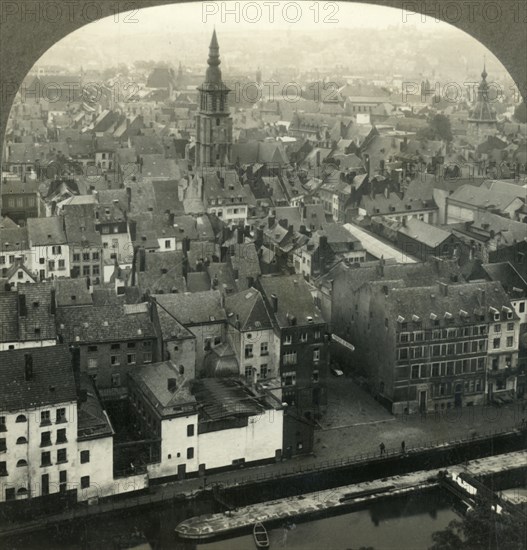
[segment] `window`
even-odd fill
[[[496,349],[500,347],[500,338],[494,338],[493,343],[493,348]]]
[[[51,453],[48,451],[41,453],[41,467],[50,466],[51,464]]]
[[[127,354],[127,363],[130,364],[135,364],[136,362],[136,354],[134,353],[130,354]]]
[[[519,311],[520,313],[524,313],[525,311],[525,302],[520,302],[519,305]]]
[[[412,365],[411,370],[411,377],[412,379],[416,379],[419,378],[419,365]]]
[[[501,324],[498,324],[494,325],[494,332],[497,333],[501,332]]]
[[[90,274],[90,266],[88,265],[84,265],[82,269],[83,276],[89,276]]]
[[[189,447],[188,449],[187,447],[187,459],[193,459],[194,457],[194,449],[193,447]]]
[[[4,432],[7,431],[6,422],[6,417],[4,416],[0,416],[0,432]]]
[[[317,340],[321,338],[321,332],[320,330],[316,330],[314,334],[314,338]]]
[[[120,348],[120,344],[118,343],[113,343],[115,344],[111,344],[111,349],[114,350],[119,350]]]
[[[171,241],[169,240],[165,240],[165,248],[167,249],[171,248]]]
[[[86,252],[82,254],[82,257],[83,261],[88,261],[90,260],[90,256],[89,252]]]
[[[80,452],[80,463],[82,464],[91,462],[90,461],[90,451],[88,450],[84,450]]]
[[[319,361],[320,359],[320,350],[317,348],[313,350],[313,361]]]
[[[52,254],[57,255],[62,253],[61,246],[52,246]]]
[[[295,352],[287,352],[283,354],[283,364],[286,365],[291,365],[296,364],[297,360],[297,353]]]
[[[99,252],[93,252],[92,255],[92,259],[95,260],[99,260]]]
[[[250,380],[252,376],[252,370],[253,372],[252,366],[245,366],[245,374],[246,380]]]
[[[55,262],[52,260],[51,259],[48,263],[48,269],[51,271],[55,270]]]
[[[27,441],[26,437],[22,436],[20,437],[18,437],[16,441],[16,444],[26,444],[27,442]]]
[[[44,496],[49,494],[49,474],[45,474],[41,476],[41,483],[42,489],[41,494]]]
[[[292,335],[285,335],[284,338],[283,344],[286,345],[291,345],[292,343]]]
[[[404,343],[409,342],[409,334],[407,333],[400,333],[400,337],[399,339],[401,343]]]
[[[90,476],[82,476],[80,480],[81,485],[81,489],[86,489],[90,487]]]
[[[0,438],[0,452],[5,452],[7,449],[6,442],[6,438]]]
[[[318,382],[319,380],[319,372],[318,370],[314,370],[312,374],[312,381],[314,382]]]
[[[120,365],[120,356],[116,355],[111,355],[110,358],[110,362],[112,366],[116,366]]]
[[[97,367],[98,363],[96,358],[89,358],[88,361],[88,369],[89,371],[93,371],[97,369]]]
[[[398,350],[400,360],[407,359],[408,357],[408,348],[403,348]]]
[[[6,476],[8,475],[7,468],[7,464],[5,461],[1,461],[3,462],[0,462],[0,476]]]
[[[439,375],[439,363],[433,363],[432,366],[432,377],[438,377]]]
[[[268,346],[268,342],[262,342],[260,346],[260,355],[265,356],[269,354]]]
[[[263,379],[267,378],[268,374],[268,365],[266,364],[262,364],[260,367],[260,375],[262,379]]]
[[[512,347],[513,345],[513,337],[511,336],[509,337],[507,337],[506,342],[506,346],[508,347]]]
[[[152,353],[150,352],[143,352],[143,362],[146,363],[151,363],[152,361]]]
[[[296,373],[294,372],[288,372],[283,374],[283,382],[284,386],[292,386],[296,384]]]
[[[57,430],[57,436],[56,443],[59,444],[66,443],[67,441],[66,433],[66,429],[64,428]]]
[[[67,449],[61,449],[57,450],[57,463],[63,463],[67,462]]]
[[[41,432],[41,441],[40,446],[48,446],[52,444],[51,439],[51,431]]]
[[[245,347],[245,358],[252,358],[253,356],[253,344],[246,344]]]
[[[113,373],[111,376],[111,381],[112,387],[117,387],[121,385],[120,373]]]
[[[303,344],[304,343],[308,341],[308,334],[306,333],[301,333],[300,340]]]
[[[190,437],[194,436],[194,425],[192,424],[188,425],[187,426],[187,436]]]

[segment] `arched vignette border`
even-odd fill
[[[0,15],[0,137],[3,143],[7,121],[14,97],[24,78],[37,60],[53,45],[72,32],[94,21],[133,9],[139,10],[159,6],[183,3],[188,0],[67,0],[62,2],[68,9],[68,17],[62,17],[59,22],[55,23],[36,17],[21,18],[16,16],[17,4],[20,9],[29,2],[45,6],[47,0],[2,0],[4,13]],[[490,22],[491,17],[482,17],[483,9],[490,0],[360,0],[342,0],[349,2],[384,6],[400,10],[402,19],[403,11],[423,13],[430,18],[436,14],[444,21],[469,34],[490,50],[501,62],[514,80],[525,100],[527,95],[527,25],[523,22],[526,14],[522,5],[524,0],[502,0],[492,3],[501,5],[502,16],[495,22]],[[450,20],[453,6],[457,5],[463,17]],[[6,17],[6,4],[16,12]],[[94,4],[100,7],[94,11]],[[89,21],[85,15],[89,11]]]

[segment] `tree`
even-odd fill
[[[447,528],[441,531],[435,532],[432,536],[434,543],[428,550],[516,550],[525,550],[527,542],[527,522],[514,515],[508,513],[496,514],[491,508],[489,502],[481,502],[461,520],[452,520]]]
[[[428,126],[422,129],[418,132],[418,136],[420,139],[439,140],[443,140],[449,142],[453,140],[450,121],[447,116],[440,114],[436,114],[429,122]]]

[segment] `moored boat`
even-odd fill
[[[266,528],[259,522],[254,525],[253,530],[253,534],[256,546],[259,548],[269,548],[269,539],[268,534]]]

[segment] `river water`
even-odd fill
[[[298,524],[291,529],[283,528],[274,529],[269,531],[271,549],[302,550],[357,550],[362,547],[371,547],[377,550],[425,550],[432,545],[432,533],[445,528],[451,520],[458,517],[453,508],[453,501],[441,491],[437,490],[373,504],[369,509],[357,511],[337,516],[328,517]],[[246,550],[256,548],[251,534],[226,540],[197,545],[197,550]]]
[[[458,517],[454,509],[454,500],[442,490],[436,489],[370,504],[367,509],[300,522],[288,528],[281,526],[269,530],[271,549],[300,550],[356,550],[362,547],[371,547],[377,550],[426,550],[432,544],[432,533],[445,528],[452,519]],[[144,532],[155,550],[252,550],[256,548],[251,532],[228,539],[196,544],[175,539],[174,530],[178,523],[190,515],[217,512],[216,504],[208,501],[194,503],[192,509],[168,504],[162,508],[150,511],[145,510],[124,516],[101,517],[81,525],[75,525],[69,530],[59,532],[53,529],[21,537],[2,545],[2,550],[111,550],[115,548],[116,537],[125,537],[135,529]]]

